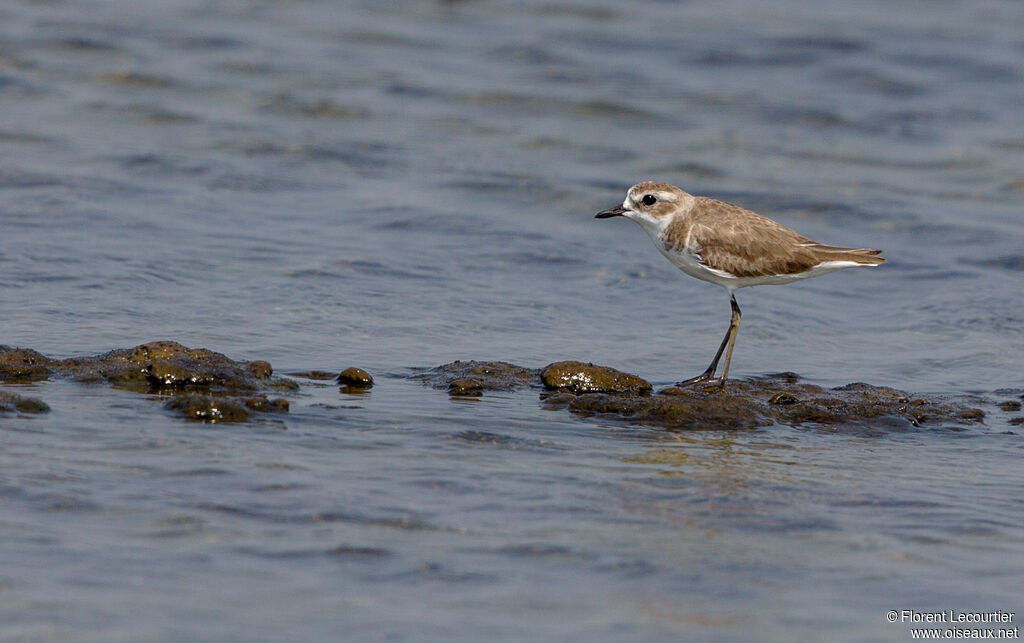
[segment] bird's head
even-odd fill
[[[607,218],[621,216],[629,218],[644,226],[653,225],[662,228],[675,213],[689,211],[695,201],[693,196],[673,185],[659,182],[645,181],[632,186],[629,190],[625,199],[621,205],[597,213],[596,218]]]

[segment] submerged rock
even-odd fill
[[[48,405],[36,398],[25,397],[12,393],[0,391],[0,413],[16,412],[34,414],[44,413],[50,410]]]
[[[249,419],[252,414],[245,406],[230,398],[199,395],[185,395],[174,397],[165,404],[165,408],[176,411],[188,419],[209,422],[241,422]]]
[[[175,396],[165,404],[165,408],[178,412],[188,419],[211,423],[225,423],[240,422],[250,419],[255,412],[288,412],[289,405],[287,401],[279,398],[270,400],[265,396],[256,396],[244,398],[195,394]]]
[[[519,387],[540,384],[540,369],[529,369],[505,362],[457,361],[440,366],[416,377],[418,379],[437,388],[447,388],[454,395],[478,395],[487,390],[512,390]]]
[[[541,376],[545,387],[551,390],[562,390],[574,393],[649,393],[652,389],[651,384],[637,376],[619,371],[613,368],[575,361],[561,361],[549,365],[543,369]]]

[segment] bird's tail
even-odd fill
[[[831,246],[820,244],[815,244],[807,246],[813,250],[821,261],[848,261],[867,266],[873,266],[886,262],[886,259],[880,256],[882,250],[863,248],[847,248]]]

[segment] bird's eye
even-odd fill
[[[651,206],[657,202],[657,198],[651,194],[643,195],[642,202],[646,206]]]

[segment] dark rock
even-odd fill
[[[140,345],[134,348],[113,350],[97,356],[57,360],[52,360],[32,350],[0,348],[0,379],[28,380],[62,376],[84,383],[107,382],[117,387],[141,393],[179,396],[168,402],[168,407],[194,419],[224,422],[245,420],[254,412],[288,412],[288,402],[282,399],[269,399],[260,393],[268,390],[293,391],[298,389],[298,384],[291,380],[273,377],[271,365],[264,361],[245,362],[232,360],[224,355],[207,349],[193,349],[172,341],[158,341]]]
[[[998,405],[1001,410],[1009,412],[1021,410],[1022,406],[1022,402],[1014,400],[1009,401],[1004,401]]]
[[[450,389],[452,383],[461,380],[471,380],[475,382],[474,388],[480,391],[489,390],[512,390],[521,386],[539,384],[539,370],[526,368],[503,362],[457,361],[438,367],[415,378],[438,388]]]
[[[0,381],[17,382],[37,381],[47,379],[52,372],[52,360],[33,350],[0,346]]]
[[[350,367],[342,371],[337,378],[337,382],[342,385],[355,388],[371,388],[373,385],[373,378],[368,372],[362,369],[354,367]]]
[[[984,411],[951,401],[912,400],[912,396],[894,389],[859,383],[828,389],[808,384],[794,384],[792,376],[784,375],[777,379],[771,377],[748,380],[730,380],[725,387],[671,387],[654,396],[591,394],[578,395],[568,404],[569,411],[588,416],[595,415],[680,430],[703,429],[739,429],[778,423],[794,426],[813,424],[836,428],[869,429],[881,428],[910,430],[925,423],[937,425],[979,423],[984,416]]]
[[[43,402],[36,398],[25,397],[4,391],[0,391],[0,413],[7,412],[16,412],[34,414],[49,412],[50,408]]]
[[[1008,422],[1008,424],[1016,426],[1019,425],[1024,424],[1024,417],[1018,417],[1014,418],[1011,418]]]
[[[544,368],[541,375],[544,386],[551,390],[564,390],[577,393],[646,393],[652,390],[650,383],[636,376],[608,367],[574,361],[563,361],[550,364]]]
[[[200,390],[227,394],[251,392],[268,387],[280,390],[297,390],[298,385],[290,380],[271,377],[272,367],[266,361],[242,362],[232,360],[224,355],[207,349],[193,349],[171,341],[160,341],[140,345],[132,349],[119,349],[94,357],[67,359],[55,363],[55,372],[73,376],[76,380],[85,382],[106,381],[118,387],[141,392],[161,394],[173,394],[186,390]]]

